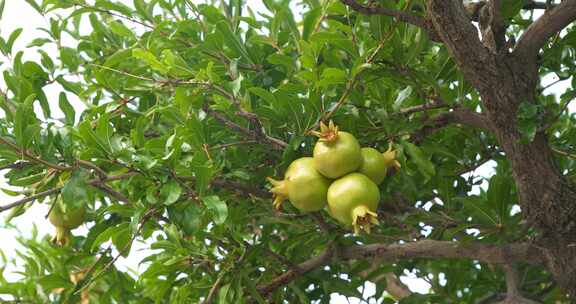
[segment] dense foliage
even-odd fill
[[[189,0],[42,0],[25,0],[50,22],[43,32],[26,50],[11,49],[20,32],[8,34],[0,41],[0,50],[6,57],[0,99],[0,162],[9,185],[20,188],[8,194],[32,196],[30,200],[0,207],[8,219],[26,215],[26,210],[35,204],[51,204],[60,199],[71,208],[87,208],[86,235],[76,234],[68,246],[56,246],[44,232],[22,242],[28,250],[17,259],[23,264],[21,281],[8,282],[0,275],[0,296],[28,303],[148,303],[198,303],[206,299],[217,303],[329,303],[331,293],[391,304],[389,273],[401,276],[407,269],[431,284],[429,295],[403,293],[401,303],[467,303],[502,300],[506,293],[505,266],[468,256],[404,255],[381,259],[377,254],[359,256],[346,249],[359,245],[440,241],[487,246],[529,241],[536,232],[522,220],[511,168],[494,135],[483,129],[456,123],[448,115],[457,111],[472,115],[483,112],[478,92],[464,77],[446,48],[423,30],[385,15],[363,15],[337,0],[263,1],[269,12],[254,11],[241,0],[220,1],[204,4]],[[370,234],[354,235],[322,211],[304,215],[287,203],[280,212],[274,209],[266,177],[281,177],[292,160],[311,154],[316,138],[309,133],[331,118],[341,129],[356,135],[360,144],[383,151],[395,147],[401,168],[390,172],[382,184],[379,223]],[[518,113],[519,126],[527,143],[544,127],[562,172],[570,177],[576,168],[570,151],[575,143],[574,118],[565,109],[576,93],[572,88],[554,95],[541,87],[537,103],[523,103]],[[540,73],[566,80],[574,73],[576,58],[576,29],[573,25],[542,50]],[[519,276],[518,291],[526,297],[553,304],[566,299],[545,268],[527,260],[513,265]],[[536,18],[533,10],[522,10],[525,0],[504,1],[502,15],[509,25],[507,37],[518,36]],[[114,264],[118,255],[129,256],[132,242],[145,240],[155,251],[142,262],[146,270],[136,275],[119,271]],[[425,0],[381,1],[374,5],[422,14]],[[492,176],[475,176],[474,170],[487,162],[495,167]],[[376,282],[376,293],[368,297],[360,293],[367,280]],[[59,96],[49,96],[43,89],[56,83],[62,88]],[[39,62],[23,60],[23,52],[40,52]],[[325,260],[308,270],[306,262],[318,257]],[[43,49],[56,46],[59,56],[51,56]],[[71,105],[79,101],[86,107],[82,111]],[[73,38],[74,45],[62,43],[64,37]],[[53,118],[56,107],[65,115]]]

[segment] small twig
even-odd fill
[[[95,184],[93,186],[107,193],[119,201],[123,202],[130,203],[130,201],[126,196],[110,187],[110,186],[103,184]]]
[[[220,275],[219,275],[215,282],[212,286],[206,298],[202,303],[203,304],[209,304],[213,303],[216,293],[219,289],[223,278],[225,276],[222,274]]]
[[[0,212],[2,212],[18,206],[52,194],[58,193],[62,190],[63,186],[59,186],[33,195],[27,197],[9,204],[0,207]],[[133,172],[109,177],[104,180],[98,179],[89,181],[88,184],[93,186],[97,186],[107,182],[124,179],[134,176],[134,175],[138,173]]]
[[[546,130],[550,128],[555,122],[559,120],[564,112],[568,110],[569,106],[570,105],[572,101],[576,100],[576,93],[574,93],[572,97],[564,103],[564,104],[558,113],[551,121],[544,125],[539,128],[538,131],[541,132]]]
[[[248,197],[253,196],[263,198],[270,198],[271,194],[263,188],[256,187],[239,182],[219,178],[211,180],[210,185],[216,189],[221,188],[237,192],[243,195]],[[186,181],[195,182],[197,178],[190,176],[178,176],[178,180]]]
[[[450,105],[438,100],[436,100],[432,102],[405,108],[402,109],[397,112],[397,114],[405,115],[409,115],[414,113],[421,112],[429,110],[444,108],[447,108],[451,107]]]
[[[31,163],[23,161],[18,161],[18,162],[10,164],[5,165],[0,167],[0,172],[1,170],[12,169],[21,169],[25,166]]]
[[[153,83],[159,82],[154,79],[141,76],[132,74],[124,71],[119,70],[98,64],[90,63],[88,65],[107,70],[126,76],[141,80],[153,82],[155,82]]]
[[[211,150],[219,150],[224,149],[229,147],[245,145],[257,144],[259,142],[255,140],[247,140],[245,141],[241,141],[224,144],[215,145],[208,148]]]
[[[297,267],[299,266],[295,264],[283,256],[279,254],[278,254],[267,247],[263,246],[264,251],[270,256],[288,268],[297,272],[301,272],[301,270]],[[246,242],[245,241],[245,246],[249,247],[251,245]]]
[[[269,144],[275,149],[282,150],[289,145],[286,142],[266,135],[261,131],[253,131],[247,128],[241,126],[233,122],[223,115],[209,107],[208,103],[205,103],[203,107],[204,112],[205,112],[214,118],[222,124],[238,132],[243,134],[248,137],[259,142],[260,143]],[[258,128],[262,127],[259,124]]]
[[[107,176],[108,176],[106,172],[94,164],[88,161],[82,160],[76,160],[77,164],[80,166],[94,170],[99,177],[99,178],[103,180],[107,178]]]
[[[327,223],[320,213],[316,212],[312,212],[311,215],[317,223],[321,230],[326,233],[329,233],[335,230],[329,223]]]
[[[87,282],[80,287],[81,288],[76,289],[75,293],[77,294],[81,292],[87,288],[95,281],[106,272],[107,272],[110,267],[130,248],[135,240],[142,230],[146,221],[152,216],[153,216],[157,209],[156,208],[152,208],[145,213],[140,220],[138,228],[134,234],[132,235],[130,239],[123,248],[119,249],[118,254],[109,262],[95,275]],[[95,264],[96,265],[100,259],[91,267],[92,271]]]
[[[3,144],[9,147],[16,152],[31,161],[42,164],[59,171],[66,171],[74,169],[72,168],[74,167],[63,166],[57,165],[59,164],[54,164],[42,159],[19,147],[15,144],[8,140],[1,137],[0,138],[0,144]]]
[[[574,159],[576,159],[576,154],[574,154],[555,148],[551,147],[551,150],[556,153],[561,155],[564,156]]]
[[[478,168],[486,163],[492,159],[493,158],[486,157],[488,158],[484,158],[475,163],[464,168],[452,174],[452,175],[456,176],[460,176],[461,175],[469,172],[474,171]]]
[[[74,1],[74,5],[76,5],[89,9],[103,13],[119,18],[124,19],[129,21],[140,25],[150,29],[154,29],[155,27],[151,25],[147,24],[143,22],[127,16],[115,13],[111,11],[91,6],[78,2]]]
[[[59,193],[62,189],[64,187],[56,187],[51,189],[35,194],[14,202],[6,205],[0,206],[0,212],[2,212],[18,206],[35,200],[55,193]]]

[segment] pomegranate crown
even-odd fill
[[[393,149],[392,144],[391,144],[388,149],[388,150],[383,153],[384,159],[385,157],[386,167],[390,168],[391,167],[396,168],[394,169],[399,170],[401,169],[401,165],[396,159],[396,157],[397,151]]]
[[[352,224],[354,232],[356,235],[360,234],[360,231],[364,231],[368,234],[370,234],[372,224],[373,225],[377,225],[378,223],[377,217],[377,213],[373,212],[367,206],[361,205],[352,210],[352,217],[353,219]]]
[[[332,142],[336,140],[337,140],[338,136],[339,128],[334,124],[332,120],[330,120],[328,126],[323,122],[320,122],[320,131],[312,131],[311,133],[319,138],[320,141],[328,142]]]
[[[288,199],[288,193],[287,184],[285,180],[276,180],[268,176],[267,180],[272,184],[272,189],[271,187],[270,191],[273,195],[274,198],[273,205],[276,210],[280,210],[281,208],[282,203],[287,199]]]

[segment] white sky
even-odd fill
[[[47,26],[48,22],[38,14],[22,0],[7,0],[4,14],[0,22],[0,35],[6,38],[14,29],[23,28],[24,30],[14,47],[14,51],[24,50],[26,45],[35,38],[47,35],[40,32],[37,28]],[[53,234],[53,228],[48,221],[44,218],[48,210],[47,205],[43,204],[36,204],[23,215],[10,222],[19,229],[24,237],[29,236],[33,225],[37,227],[41,234]],[[2,245],[1,249],[9,259],[14,259],[16,250],[23,250],[16,240],[18,234],[16,230],[4,228],[4,217],[8,212],[0,213],[0,234],[2,238]],[[140,242],[134,245],[128,259],[120,258],[116,264],[120,269],[142,271],[142,267],[138,268],[138,262],[151,253],[146,250],[147,246]],[[427,293],[429,288],[429,284],[420,279],[416,279],[414,274],[407,274],[401,278],[414,292]],[[56,84],[47,89],[46,93],[51,103],[51,109],[54,116],[63,117],[57,105],[58,95],[61,88]],[[494,163],[488,163],[475,171],[475,176],[491,176]],[[18,268],[10,262],[4,274],[8,280],[16,280],[20,277],[12,272]],[[77,116],[84,107],[81,102],[69,95],[68,97],[76,108]],[[0,204],[4,205],[17,199],[0,192]],[[261,1],[248,1],[255,11],[266,11]],[[25,59],[34,60],[39,58],[35,50],[29,49],[25,51]],[[333,294],[331,304],[348,303],[345,297]],[[365,295],[372,295],[375,291],[373,283],[367,283]],[[562,92],[569,85],[568,81],[553,88]],[[42,48],[56,58],[54,46],[44,47]],[[85,227],[81,227],[73,232],[77,234],[84,234],[89,230]],[[4,62],[0,67],[0,72],[9,67],[9,62]],[[0,172],[0,187],[7,187]],[[75,46],[73,41],[64,41],[65,45]],[[553,76],[542,82],[547,83],[554,81]],[[351,299],[349,303],[360,303],[360,301]],[[130,5],[132,1],[122,0],[125,4]],[[3,79],[0,79],[0,86],[4,87]],[[0,56],[0,62],[6,59]],[[473,192],[479,192],[478,188]],[[0,294],[0,300],[4,299]]]

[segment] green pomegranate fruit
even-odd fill
[[[377,209],[380,198],[379,190],[377,185],[365,175],[358,173],[351,173],[333,182],[328,189],[328,202],[329,214],[338,221],[347,226],[352,226],[355,234],[357,234],[362,230],[370,234],[371,224],[377,224]]]
[[[315,168],[324,176],[334,179],[343,176],[348,173],[356,171],[362,165],[362,156],[360,146],[357,140],[352,134],[338,130],[331,120],[328,127],[321,122],[321,132],[313,132],[319,139],[314,148],[313,155]]]
[[[63,209],[62,202],[59,200],[55,202],[53,207],[49,215],[49,221],[55,226],[56,230],[56,235],[53,240],[54,243],[61,245],[67,245],[70,241],[71,235],[70,230],[78,227],[84,222],[85,218],[86,209],[83,207],[72,208],[70,207]]]
[[[314,162],[312,157],[303,157],[292,162],[286,171],[284,180],[280,181],[268,178],[273,186],[271,190],[275,197],[273,204],[276,209],[280,209],[281,205],[284,200],[288,199],[294,207],[303,212],[308,212],[321,210],[327,204],[327,192],[330,184],[330,180],[320,174],[314,167]]]
[[[377,150],[373,148],[362,148],[361,152],[363,160],[362,165],[358,171],[358,172],[363,174],[370,178],[374,183],[378,185],[385,179],[387,172],[387,160],[385,156]]]

